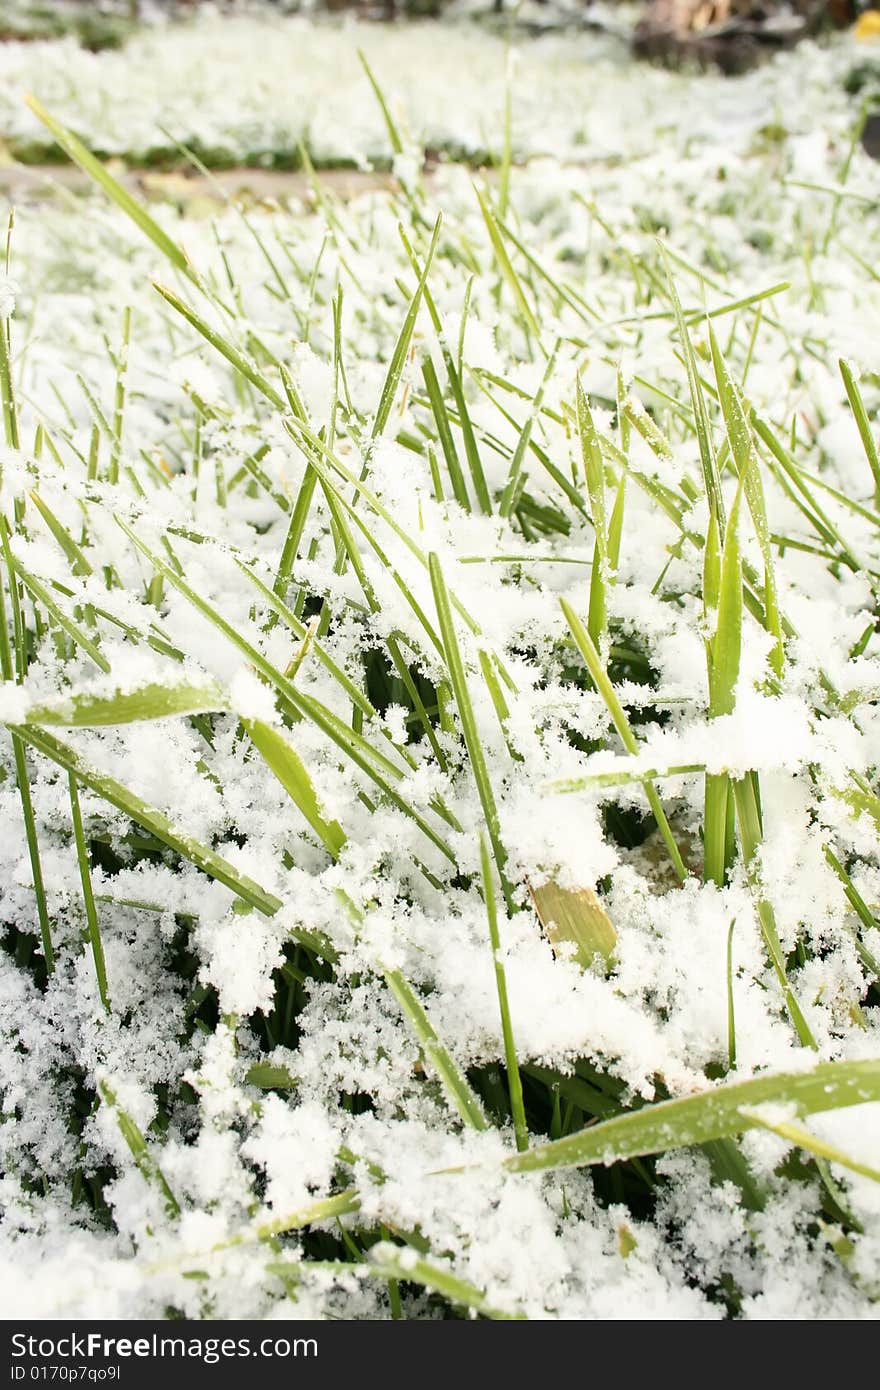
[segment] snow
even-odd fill
[[[586,1169],[541,1175],[506,1172],[511,1126],[475,1133],[461,1126],[382,973],[400,969],[462,1073],[498,1066],[504,1051],[479,858],[485,820],[451,692],[429,745],[392,670],[365,690],[364,658],[396,641],[405,663],[437,688],[449,680],[425,556],[439,555],[494,798],[515,913],[500,912],[501,951],[519,1062],[572,1080],[589,1064],[623,1106],[702,1092],[727,1068],[732,1000],[739,1077],[813,1065],[790,1023],[755,909],[755,882],[772,904],[793,987],[824,1060],[878,1058],[880,1011],[852,932],[862,930],[824,853],[831,846],[872,912],[880,901],[880,841],[872,789],[880,761],[880,659],[875,638],[851,654],[873,617],[880,560],[871,476],[838,372],[838,355],[858,362],[867,411],[877,433],[879,282],[858,264],[877,239],[876,168],[855,148],[843,200],[790,182],[839,185],[857,114],[842,77],[861,53],[849,38],[802,47],[741,80],[685,76],[629,64],[612,37],[580,34],[505,41],[463,24],[390,27],[210,17],[173,32],[156,26],[119,53],[88,54],[65,42],[0,47],[0,138],[21,149],[40,132],[18,95],[27,87],[101,151],[145,157],[173,136],[204,151],[268,162],[303,138],[316,160],[391,164],[389,136],[355,52],[361,44],[404,132],[397,195],[369,186],[324,214],[311,198],[191,216],[169,203],[150,210],[217,293],[212,304],[183,276],[175,287],[281,391],[283,362],[325,444],[336,391],[334,455],[365,487],[339,486],[356,519],[317,485],[284,601],[314,630],[301,665],[302,631],[273,620],[251,573],[272,591],[308,460],[296,431],[150,288],[173,275],[157,248],[102,199],[19,206],[0,314],[10,330],[23,447],[0,449],[3,513],[18,524],[11,551],[111,666],[105,675],[82,642],[41,629],[24,682],[0,689],[0,718],[23,725],[35,706],[162,685],[217,683],[218,714],[59,732],[64,742],[282,903],[267,916],[136,830],[124,813],[80,783],[112,1011],[103,1009],[88,949],[66,774],[32,749],[26,755],[58,966],[42,978],[32,873],[10,739],[0,754],[0,900],[12,950],[0,954],[3,1198],[0,1277],[30,1316],[91,1316],[386,1317],[386,1284],[362,1274],[313,1269],[297,1232],[269,1251],[254,1230],[353,1182],[361,1224],[423,1236],[434,1260],[483,1292],[488,1305],[538,1318],[716,1319],[728,1310],[749,1318],[876,1318],[880,1201],[870,1179],[835,1163],[832,1173],[857,1221],[842,1259],[817,1169],[790,1180],[779,1137],[751,1131],[741,1147],[767,1200],[754,1212],[700,1149],[661,1155],[654,1195],[637,1215]],[[709,719],[701,554],[655,499],[672,495],[692,538],[708,526],[689,398],[656,244],[667,241],[686,312],[790,285],[755,310],[718,314],[713,324],[750,404],[805,470],[826,519],[823,539],[761,455],[781,606],[791,626],[782,680],[771,671],[772,638],[747,610],[735,712]],[[657,835],[632,848],[609,825],[647,807],[641,776],[679,766],[760,778],[763,838],[750,882],[738,860],[723,889],[693,874],[676,886]],[[620,560],[607,596],[618,691],[641,745],[627,756],[600,695],[582,681],[559,598],[586,619],[594,535],[589,515],[572,406],[579,373],[607,445],[609,514],[626,445],[614,410],[620,369],[622,392],[652,409],[669,449],[631,435]],[[500,494],[556,339],[560,344],[523,467],[536,530],[455,503],[420,363],[458,359],[489,490]],[[598,890],[618,937],[607,976],[553,952],[528,904],[527,881]],[[513,168],[506,223],[550,279],[510,250],[541,339],[537,340],[495,256],[463,156],[498,158],[507,72],[512,73]],[[346,835],[336,861],[248,740],[240,718],[283,727],[309,777],[320,812]],[[415,280],[397,228],[402,222],[421,261],[438,211],[444,217],[428,285],[442,331],[423,302],[385,434],[368,438]],[[880,1168],[880,1105],[809,1117],[814,1132],[864,1165]],[[699,871],[704,782],[700,771],[656,778],[675,835]],[[92,1103],[101,1078],[142,1132],[182,1210],[176,1222],[132,1154],[111,1106]],[[118,483],[107,476],[123,306],[133,315]],[[71,1192],[70,1174],[106,1168],[111,1225]],[[117,518],[225,621],[224,633],[130,543]],[[80,572],[28,497],[34,488],[91,567]],[[248,1074],[264,1063],[287,1068],[294,1085],[264,1093]],[[740,539],[762,598],[763,555],[745,514]],[[334,379],[332,302],[340,285],[343,377]],[[358,545],[359,566],[338,563],[340,516]],[[338,963],[316,966],[299,939],[326,939]],[[702,375],[713,381],[702,321],[691,324]],[[434,444],[446,496],[434,495],[424,438]],[[450,434],[472,496],[463,431],[453,419]],[[293,682],[286,711],[266,671]],[[613,789],[588,780],[612,770],[632,777]],[[488,661],[508,709],[498,706],[482,673]],[[356,764],[333,738],[344,730],[362,756]],[[97,417],[99,476],[87,467]],[[864,949],[880,953],[877,928],[861,931]],[[425,148],[450,160],[424,173]],[[434,1316],[417,1291],[407,1307]]]

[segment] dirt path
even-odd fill
[[[112,171],[122,184],[132,192],[148,200],[174,202],[186,207],[200,202],[223,203],[224,196],[244,196],[255,202],[310,199],[312,194],[306,173],[242,168],[217,171],[209,177],[197,173],[165,172],[126,169],[122,164]],[[32,166],[13,163],[0,167],[0,199],[20,204],[50,201],[69,193],[80,195],[94,188],[94,182],[74,165],[44,165]],[[322,186],[344,198],[373,189],[392,188],[395,182],[388,172],[331,169],[318,172]]]

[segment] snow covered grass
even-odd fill
[[[695,82],[660,130],[626,131],[629,159],[510,168],[488,180],[456,167],[422,178],[420,141],[376,102],[401,186],[341,204],[316,183],[310,207],[227,211],[210,223],[138,206],[38,102],[35,116],[103,185],[102,201],[21,210],[0,289],[0,390],[3,408],[0,647],[2,923],[4,1277],[7,1315],[262,1317],[873,1317],[880,1288],[880,928],[878,408],[876,202],[838,77],[848,54],[807,49],[725,93],[778,92],[786,129],[746,111],[733,135],[708,108],[718,84]],[[656,96],[655,75],[620,69],[620,79]]]
[[[238,18],[202,15],[187,24],[144,28],[120,51],[89,53],[72,40],[0,45],[0,139],[16,158],[34,161],[57,158],[57,148],[22,102],[22,93],[33,90],[52,111],[102,156],[118,156],[138,164],[179,164],[181,141],[213,165],[244,163],[284,169],[299,166],[301,143],[316,165],[388,165],[395,155],[387,130],[358,58],[359,48],[378,72],[397,122],[408,124],[414,143],[445,158],[488,161],[502,157],[507,86],[513,91],[511,140],[515,156],[580,161],[652,156],[655,140],[696,148],[707,136],[732,150],[746,148],[754,132],[775,126],[796,134],[815,127],[815,115],[799,97],[793,73],[812,90],[823,87],[823,115],[833,117],[850,104],[838,81],[854,62],[871,54],[843,39],[827,50],[805,48],[785,78],[774,64],[732,84],[716,75],[701,78],[626,64],[626,42],[607,33],[569,31],[525,38],[514,27],[508,37],[471,23],[383,25],[274,16]],[[620,8],[613,7],[613,23],[620,24]]]

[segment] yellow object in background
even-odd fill
[[[858,41],[871,41],[880,38],[880,10],[874,9],[869,9],[860,14],[853,28],[853,34]]]

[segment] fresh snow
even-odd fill
[[[0,47],[0,136],[15,149],[43,136],[19,96],[27,88],[101,152],[144,157],[173,138],[234,161],[306,145],[316,162],[390,162],[388,132],[355,53],[362,46],[405,132],[397,195],[370,189],[325,213],[313,201],[188,217],[169,204],[151,210],[216,293],[212,303],[102,198],[18,207],[0,317],[10,321],[22,449],[0,446],[3,513],[25,508],[12,553],[81,627],[94,613],[109,677],[83,649],[43,631],[23,688],[3,687],[0,716],[15,726],[36,706],[183,680],[221,688],[210,744],[187,718],[52,732],[282,901],[274,917],[240,911],[232,892],[172,855],[134,853],[127,816],[81,784],[84,821],[109,852],[92,868],[112,1012],[102,1009],[84,918],[65,773],[27,752],[57,964],[45,989],[7,953],[0,954],[3,1204],[0,1268],[6,1317],[262,1317],[387,1317],[387,1283],[362,1272],[312,1271],[296,1235],[278,1256],[258,1240],[223,1243],[327,1196],[350,1149],[363,1224],[422,1233],[437,1261],[483,1292],[487,1305],[540,1318],[719,1318],[719,1290],[735,1284],[746,1318],[875,1318],[880,1287],[880,1190],[868,1177],[834,1164],[834,1184],[857,1224],[845,1247],[817,1215],[819,1176],[789,1182],[777,1169],[790,1144],[757,1129],[741,1145],[769,1200],[750,1212],[697,1149],[663,1155],[652,1211],[599,1200],[589,1170],[516,1176],[499,1168],[513,1134],[461,1130],[440,1087],[426,1084],[419,1046],[381,972],[402,970],[462,1070],[503,1059],[493,965],[479,874],[483,812],[456,724],[435,734],[446,772],[424,738],[407,745],[406,709],[393,703],[362,732],[395,768],[394,788],[449,846],[455,863],[308,718],[286,731],[328,820],[348,836],[336,864],[242,732],[239,718],[279,727],[274,698],[240,651],[169,582],[150,607],[151,566],[116,523],[117,516],[280,671],[302,655],[303,641],[269,612],[247,569],[271,590],[307,460],[281,418],[150,286],[167,282],[284,390],[270,355],[287,366],[316,432],[327,425],[333,384],[332,299],[341,284],[344,391],[335,450],[400,530],[359,500],[362,575],[336,564],[329,506],[317,488],[289,589],[329,599],[334,621],[311,635],[294,684],[350,726],[353,704],[333,669],[362,686],[362,657],[392,636],[435,684],[447,671],[396,578],[436,624],[429,576],[405,541],[439,555],[447,585],[481,632],[455,617],[519,910],[500,925],[518,1059],[565,1072],[587,1057],[635,1100],[699,1093],[728,1058],[728,927],[739,1075],[808,1068],[763,946],[752,889],[739,862],[723,890],[693,876],[678,890],[655,838],[631,851],[603,831],[602,805],[645,809],[642,784],[560,790],[571,779],[690,766],[760,778],[765,835],[757,871],[787,952],[807,948],[790,980],[825,1060],[878,1057],[880,1020],[853,937],[859,924],[824,853],[830,844],[871,908],[880,902],[879,828],[851,789],[880,766],[880,658],[875,639],[850,656],[873,615],[880,554],[871,476],[838,372],[838,355],[855,361],[876,435],[880,286],[872,264],[878,229],[876,169],[851,139],[859,110],[842,77],[866,53],[847,38],[800,48],[742,80],[681,76],[628,63],[615,40],[590,34],[515,41],[509,226],[546,273],[579,295],[563,298],[507,243],[539,322],[541,351],[494,256],[472,184],[484,177],[452,162],[421,178],[423,149],[469,159],[501,156],[507,44],[467,26],[381,27],[208,19],[96,57],[63,42]],[[697,498],[684,523],[702,538],[707,524],[689,397],[655,239],[667,243],[686,310],[714,309],[786,282],[790,288],[754,307],[713,320],[736,378],[801,466],[867,509],[858,513],[815,489],[858,570],[776,541],[780,604],[792,625],[781,689],[768,680],[771,640],[747,613],[736,712],[709,721],[700,555],[638,480]],[[586,497],[572,409],[579,372],[601,431],[618,443],[616,380],[653,411],[672,448],[661,457],[632,430],[620,566],[608,599],[615,643],[637,646],[654,670],[653,688],[627,679],[617,690],[631,717],[646,710],[637,759],[627,757],[599,696],[575,682],[560,596],[586,619],[594,528],[531,453],[526,490],[570,527],[531,540],[496,511],[488,517],[434,496],[423,439],[437,440],[419,363],[429,356],[445,383],[442,346],[424,304],[387,429],[374,446],[366,442],[415,280],[397,229],[402,219],[422,261],[438,211],[444,216],[428,284],[450,352],[462,354],[468,402],[490,491],[500,495],[553,345],[559,346],[531,438]],[[608,976],[553,952],[528,904],[527,882],[601,888],[619,943]],[[308,980],[295,1044],[264,1052],[253,1015],[270,1009],[287,942],[300,931],[325,936],[341,958],[332,978]],[[39,932],[11,743],[4,737],[0,786],[0,872],[4,924],[30,936]],[[878,1104],[803,1122],[861,1165],[880,1169]],[[144,1133],[182,1210],[174,1220],[127,1150],[112,1105],[84,1103],[102,1082]],[[695,772],[657,778],[675,833],[698,859],[704,780]],[[761,455],[773,536],[824,547]],[[133,311],[118,484],[107,481],[121,316]],[[71,1201],[70,1173],[107,1171],[108,1222]],[[92,573],[76,573],[28,495],[34,490],[87,555]],[[480,672],[480,650],[510,674],[504,727]],[[287,1070],[293,1089],[262,1093],[247,1077],[258,1060]],[[192,1027],[195,990],[217,997],[216,1026]],[[743,554],[760,571],[760,545],[744,518]],[[94,420],[100,432],[98,477],[86,477]],[[240,468],[264,444],[255,484]],[[411,1314],[437,1315],[417,1294]],[[340,1096],[370,1097],[364,1114]]]

